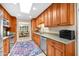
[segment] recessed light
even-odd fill
[[[27,13],[31,13],[30,12],[31,9],[32,3],[25,4],[27,3],[25,2],[21,3],[20,4],[21,12]]]
[[[37,10],[37,8],[35,7],[33,7],[33,10]]]
[[[28,16],[31,18],[32,18],[32,16]]]

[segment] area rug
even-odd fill
[[[9,55],[10,56],[35,56],[43,52],[42,51],[36,44],[35,44],[33,40],[29,40],[31,41],[21,42],[17,42],[11,51]]]

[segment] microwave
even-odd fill
[[[75,39],[75,31],[73,30],[60,30],[59,33],[59,37],[62,38],[66,39],[71,40]]]

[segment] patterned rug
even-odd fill
[[[41,49],[31,40],[30,41],[22,42],[17,42],[10,53],[10,56],[35,56],[40,54],[41,53],[42,53]]]

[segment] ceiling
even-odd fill
[[[50,3],[32,3],[32,5],[31,9],[29,13],[25,13],[21,12],[20,5],[19,3],[15,4],[11,3],[2,3],[2,5],[12,16],[16,16],[18,20],[31,20],[31,19],[36,17],[40,14],[50,5],[52,4]],[[26,3],[26,5],[27,5],[27,4]]]

